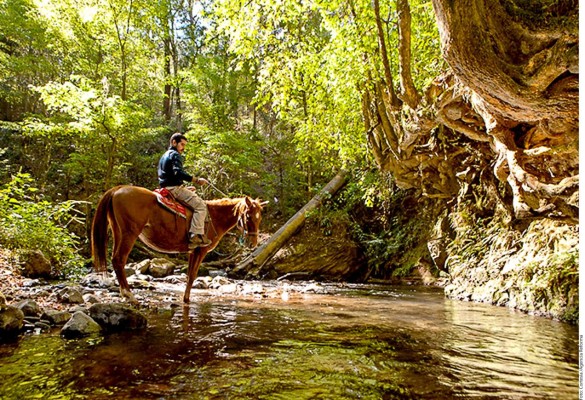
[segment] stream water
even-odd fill
[[[201,295],[194,292],[190,308],[165,306],[148,314],[149,325],[147,331],[118,333],[77,340],[60,338],[58,329],[49,334],[21,336],[17,341],[0,345],[0,399],[295,399],[577,399],[579,394],[578,335],[577,327],[488,305],[447,300],[439,289],[411,286],[323,285],[320,292],[273,299]]]

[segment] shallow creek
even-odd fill
[[[21,336],[16,342],[0,344],[0,399],[36,398],[51,399],[422,399],[572,399],[578,398],[578,327],[493,306],[445,299],[440,289],[409,286],[345,285],[323,284],[313,293],[287,293],[273,298],[214,294],[204,290],[193,290],[190,308],[161,301],[160,308],[147,310],[149,325],[146,331],[117,333],[76,340],[61,339],[58,328],[49,334]],[[169,297],[177,301],[181,298],[180,287]]]

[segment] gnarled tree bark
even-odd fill
[[[512,219],[552,218],[578,223],[578,5],[576,0],[543,1],[495,0],[433,0],[445,58],[452,70],[451,74],[438,77],[421,98],[408,78],[410,71],[410,14],[407,0],[397,0],[401,81],[400,102],[392,101],[393,88],[389,86],[383,25],[380,16],[378,1],[374,0],[373,6],[378,30],[380,55],[386,78],[363,88],[362,108],[369,143],[375,158],[381,169],[391,172],[398,187],[417,188],[425,196],[452,199],[474,179],[497,182],[500,188],[490,189],[511,213]],[[492,171],[492,180],[485,177],[488,170]]]
[[[578,1],[531,2],[488,0],[474,0],[458,1],[456,6],[447,0],[433,0],[440,32],[444,56],[459,80],[471,94],[471,105],[481,116],[497,157],[495,172],[499,179],[508,181],[514,195],[514,210],[516,218],[539,217],[564,218],[573,222],[578,220]]]

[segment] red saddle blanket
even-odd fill
[[[152,191],[156,194],[156,196],[158,201],[161,206],[166,209],[186,219],[186,211],[184,206],[177,201],[175,199],[170,192],[165,188],[159,188]]]

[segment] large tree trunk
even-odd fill
[[[463,0],[455,3],[445,0],[433,0],[440,32],[444,56],[459,80],[471,92],[471,103],[481,116],[491,144],[498,157],[493,171],[501,181],[507,181],[514,195],[514,211],[517,218],[537,216],[562,217],[578,222],[578,5],[577,0],[551,1],[533,1]]]
[[[453,73],[439,77],[421,98],[411,83],[409,65],[400,65],[400,103],[393,100],[394,89],[388,69],[384,39],[384,31],[378,8],[378,0],[373,3],[378,30],[381,62],[385,72],[384,78],[364,86],[362,108],[369,142],[376,160],[382,170],[391,172],[398,187],[419,189],[424,196],[451,199],[471,184],[480,180],[491,187],[489,191],[509,213],[512,220],[543,218],[562,219],[571,223],[578,223],[578,6],[576,0],[560,0],[551,5],[551,1],[479,0],[433,0],[438,22],[444,55]],[[401,64],[410,64],[410,14],[407,1],[401,0],[397,2]]]

